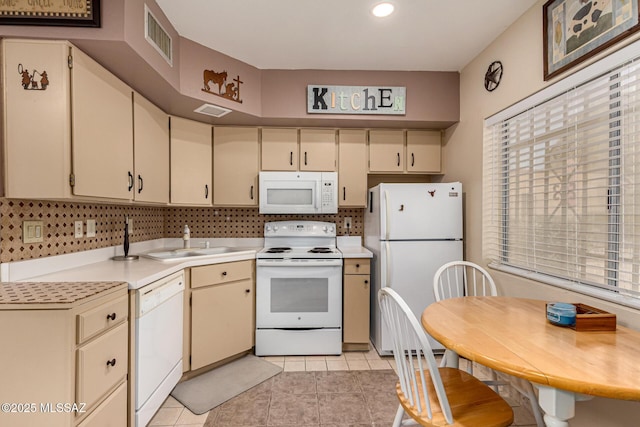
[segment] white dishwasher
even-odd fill
[[[183,328],[183,300],[185,285],[184,275],[182,271],[154,282],[137,290],[136,295],[137,308],[135,329],[136,337],[135,375],[136,379],[135,419],[137,427],[145,427],[181,378],[182,372]]]

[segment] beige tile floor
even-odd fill
[[[303,371],[321,371],[374,370],[396,369],[393,357],[381,357],[373,348],[367,352],[346,352],[339,356],[292,356],[264,357],[264,359],[282,367],[284,372]],[[208,413],[196,416],[170,395],[147,426],[194,427],[202,427],[207,419]],[[506,386],[501,388],[500,393],[514,407],[515,419],[513,426],[530,427],[535,427],[535,421],[526,402],[518,393]],[[480,367],[474,370],[474,374],[482,379],[486,379],[485,371]],[[460,367],[464,369],[464,364]]]

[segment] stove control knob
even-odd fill
[[[333,233],[334,231],[335,233],[335,229],[334,226],[331,226],[329,230],[329,231]]]
[[[273,229],[274,232],[278,230],[278,226],[276,224],[275,226],[274,224]]]
[[[268,224],[265,228],[265,232],[266,230],[267,232],[271,230],[271,226],[269,225]]]
[[[328,230],[328,227],[327,226],[323,226],[323,230],[326,234]]]

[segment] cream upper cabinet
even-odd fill
[[[380,172],[386,173],[393,172],[400,173],[404,171],[404,132],[401,130],[369,130],[369,171],[373,173]]]
[[[120,80],[85,54],[74,48],[72,52],[73,61],[71,91],[72,113],[72,160],[75,183],[73,187],[73,195],[121,199],[133,199],[134,178],[133,173],[133,139],[132,90]]]
[[[168,115],[137,93],[134,93],[134,127],[135,191],[134,197],[136,201],[158,203],[169,203],[169,130]]]
[[[170,169],[171,173],[170,186],[170,200],[172,204],[180,204],[210,206],[212,198],[212,129],[210,125],[177,117],[171,117],[170,126]]]
[[[71,166],[70,71],[67,61],[70,44],[58,42],[3,39],[2,44],[2,87],[4,94],[3,111],[4,185],[4,196],[11,198],[66,198],[71,195],[69,181]],[[45,71],[49,84],[45,86],[43,80]],[[33,87],[31,78],[37,86]]]
[[[336,171],[336,131],[333,129],[300,129],[300,138],[299,169],[302,171]]]
[[[297,129],[289,128],[262,128],[261,161],[261,170],[268,171],[294,171],[298,170],[298,133]]]
[[[248,206],[257,206],[258,196],[257,189],[259,154],[258,127],[214,127],[213,146],[213,171],[214,175],[213,186],[213,205]]]
[[[356,129],[350,130],[342,129],[338,131],[339,166],[338,170],[339,190],[338,198],[339,206],[347,206],[362,207],[366,206],[367,188],[367,170],[366,155],[367,151],[366,140],[366,130]]]
[[[441,171],[441,135],[440,131],[407,130],[406,166],[407,172],[426,173],[437,173]]]
[[[81,198],[105,198],[117,200],[133,200],[133,147],[132,90],[126,85],[82,52],[67,42],[11,39],[3,41],[4,136],[5,164],[5,196],[15,198],[69,198],[75,195]]]

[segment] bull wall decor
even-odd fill
[[[203,86],[202,91],[227,99],[240,103],[244,102],[240,97],[240,86],[243,82],[238,75],[228,83],[228,74],[226,70],[219,72],[205,69],[203,72]],[[217,86],[217,92],[215,90]]]
[[[18,66],[18,73],[21,77],[21,84],[25,90],[46,90],[49,83],[48,75],[46,70],[39,72],[33,68],[31,75],[28,69],[24,68],[21,62]]]

